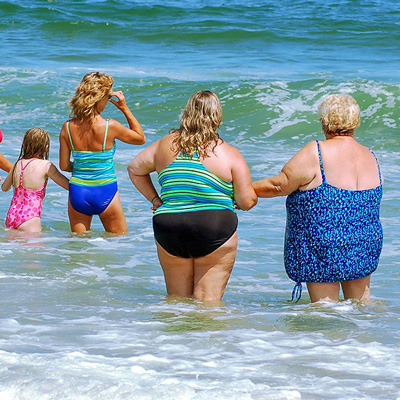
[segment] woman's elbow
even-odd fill
[[[246,211],[250,210],[252,208],[257,204],[258,200],[257,194],[256,196],[255,194],[252,196],[250,196],[244,199],[241,199],[241,201],[237,203],[240,209]]]
[[[127,143],[135,145],[142,145],[146,143],[146,138],[143,132],[136,131],[132,131],[131,138],[130,136],[129,140],[126,140]]]
[[[69,163],[60,162],[59,164],[60,170],[67,172],[71,172],[72,171],[71,166],[71,164]]]
[[[137,180],[136,169],[132,162],[128,165],[127,169],[129,177],[132,183],[135,185],[135,183]]]

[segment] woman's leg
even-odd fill
[[[202,301],[216,301],[221,300],[230,277],[236,256],[238,239],[236,231],[235,234],[226,242],[216,250],[206,256],[197,258],[194,259],[194,287],[193,294],[195,299]]]
[[[125,216],[123,211],[120,199],[119,192],[118,190],[113,199],[104,212],[99,215],[104,228],[107,232],[116,233],[127,233],[128,229]]]
[[[369,302],[370,298],[370,274],[369,276],[359,279],[349,281],[341,282],[343,293],[345,299],[356,299]]]
[[[312,303],[320,301],[335,301],[335,302],[339,300],[340,284],[337,282],[320,283],[318,282],[307,282],[307,288],[309,293],[310,299]]]
[[[194,279],[193,258],[183,258],[172,255],[162,248],[156,240],[158,257],[163,271],[168,294],[183,297],[193,297],[193,285]]]
[[[79,212],[74,209],[71,204],[69,200],[68,203],[68,212],[70,223],[71,230],[72,232],[81,233],[85,232],[89,230],[90,230],[91,220],[92,222],[92,216],[87,215]]]

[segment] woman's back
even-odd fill
[[[348,190],[364,190],[378,187],[380,183],[379,171],[376,159],[370,150],[359,143],[351,137],[339,136],[326,141],[320,142],[322,161],[327,182],[331,185],[340,188]]]
[[[24,188],[31,189],[35,189],[42,188],[45,183],[47,179],[47,173],[50,162],[51,161],[39,159],[21,159],[17,164],[15,168],[15,172],[13,176],[13,185],[16,189],[20,184],[20,178],[22,172],[22,184]]]
[[[233,157],[232,151],[235,149],[231,146],[221,140],[217,144],[214,149],[214,144],[212,143],[208,152],[208,157],[205,158],[199,157],[200,162],[212,173],[225,182],[232,182],[231,166]],[[157,172],[159,173],[174,161],[181,152],[176,152],[173,146],[173,142],[177,134],[173,134],[169,135],[160,140],[156,154],[156,164]]]
[[[92,151],[94,152],[103,150],[103,146],[105,143],[105,149],[108,150],[112,148],[114,144],[114,140],[110,132],[110,128],[107,129],[107,120],[97,117],[93,124],[89,124],[89,122],[85,121],[80,122],[76,119],[72,119],[68,124],[71,141],[72,143],[71,150],[82,151]],[[105,138],[106,142],[104,143]]]

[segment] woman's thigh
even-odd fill
[[[174,256],[169,253],[156,241],[158,257],[163,271],[168,294],[183,297],[193,297],[193,292],[194,273],[193,264],[193,258],[185,258]]]
[[[227,241],[216,250],[206,256],[197,258],[194,259],[194,287],[193,294],[195,299],[203,301],[216,301],[221,300],[232,271],[236,256],[238,239],[236,231]]]
[[[82,233],[87,231],[90,230],[91,223],[92,219],[92,216],[81,213],[75,210],[72,206],[69,200],[68,202],[68,214],[70,222],[71,231],[77,233]]]
[[[120,200],[119,191],[118,191],[109,205],[104,212],[99,215],[101,221],[105,230],[112,233],[126,233],[128,230],[125,216],[123,211],[121,202]]]

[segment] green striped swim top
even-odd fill
[[[109,120],[107,119],[104,139],[102,151],[77,151],[74,146],[72,140],[69,127],[69,120],[67,123],[67,129],[72,149],[72,154],[74,161],[72,175],[70,181],[73,184],[85,186],[100,186],[116,182],[116,177],[113,158],[116,150],[116,143],[111,150],[105,150],[106,141],[107,137]]]
[[[226,209],[234,211],[233,202],[233,184],[230,182],[226,182],[210,172],[201,162],[197,153],[194,153],[193,158],[181,154],[170,164],[158,174],[158,178],[161,188],[160,197],[164,203],[155,211],[154,215],[166,213],[175,213],[205,210]]]

